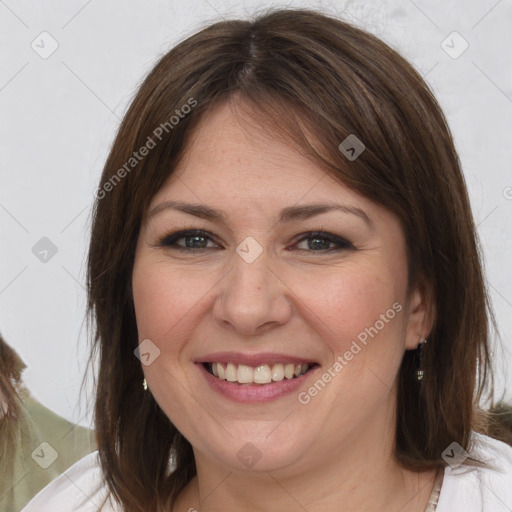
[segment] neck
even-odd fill
[[[355,430],[341,442],[333,443],[322,454],[322,446],[312,446],[303,461],[272,471],[252,471],[248,472],[232,471],[218,464],[218,462],[195,453],[197,473],[184,490],[173,508],[173,512],[187,512],[213,510],[250,510],[256,512],[295,512],[301,510],[312,512],[372,512],[384,510],[399,510],[403,512],[423,512],[430,496],[435,478],[435,470],[420,473],[404,469],[399,465],[394,456],[394,421],[368,421],[366,431]]]

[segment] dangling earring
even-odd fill
[[[419,359],[419,363],[418,368],[416,372],[418,382],[422,382],[424,378],[424,372],[422,363],[423,349],[427,341],[427,339],[423,340],[425,341],[419,343],[417,348],[417,352]]]
[[[147,384],[146,380],[144,377],[142,384],[144,390],[146,391],[148,387]]]

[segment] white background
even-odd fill
[[[509,377],[498,372],[498,392],[512,385],[512,272],[510,266],[512,251],[512,140],[512,0],[422,0],[302,2],[292,1],[282,4],[271,2],[204,0],[169,1],[101,0],[58,1],[0,0],[0,42],[1,46],[0,85],[1,120],[0,149],[0,331],[26,362],[25,381],[36,398],[63,417],[88,425],[87,409],[92,405],[80,391],[87,355],[84,278],[93,196],[107,153],[123,113],[141,80],[160,56],[174,44],[210,22],[231,17],[245,17],[257,10],[279,5],[317,7],[352,22],[377,35],[404,55],[425,77],[445,111],[459,151],[484,252],[486,273],[503,341],[503,352],[498,352],[498,362],[508,361]],[[440,45],[455,30],[470,46],[457,58],[450,57]],[[48,237],[59,249],[55,256],[45,263],[36,258],[31,249],[43,237]],[[58,44],[57,50],[45,60],[31,48],[32,43],[50,50],[51,38],[39,35],[46,30]],[[465,41],[452,35],[447,41],[458,53]]]

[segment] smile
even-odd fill
[[[300,364],[288,363],[262,364],[254,367],[244,364],[213,362],[211,363],[203,363],[207,371],[218,379],[240,384],[258,384],[263,385],[282,381],[286,379],[291,380],[305,374],[315,364]]]
[[[205,358],[201,361],[196,361],[196,365],[211,390],[217,395],[234,402],[249,404],[269,402],[296,393],[302,388],[307,386],[306,381],[313,379],[320,369],[320,365],[315,362],[306,363],[303,359],[288,363],[292,357],[272,356],[264,358],[260,356],[246,357],[248,356],[216,354],[217,357]]]

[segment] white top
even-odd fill
[[[451,457],[451,465],[445,468],[436,512],[512,512],[512,447],[502,442],[475,432],[473,438],[474,444],[471,455],[500,468],[496,470],[457,465],[457,446],[450,446],[444,453],[446,457]],[[109,496],[101,472],[96,451],[81,459],[37,494],[20,512],[116,512],[122,512],[121,507],[109,499],[101,509],[102,502]]]

